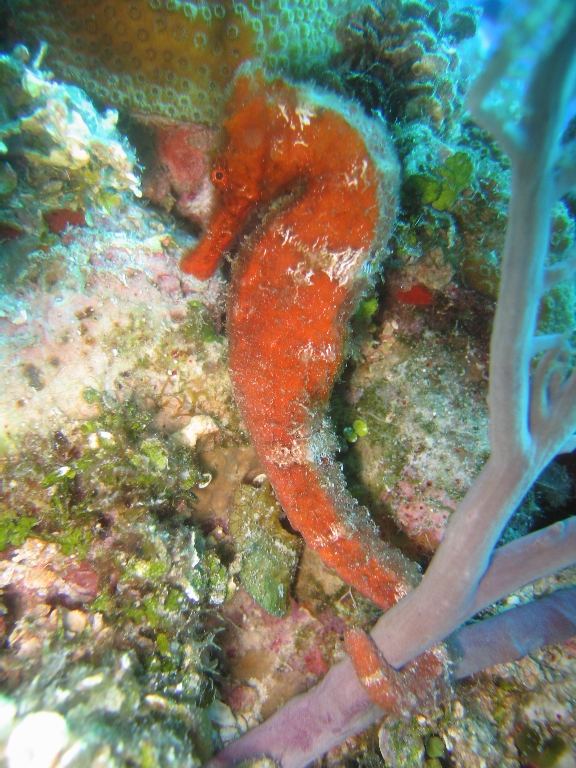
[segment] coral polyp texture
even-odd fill
[[[332,63],[333,70],[345,91],[360,99],[368,109],[383,109],[389,119],[402,121],[425,120],[440,132],[450,128],[463,103],[465,80],[461,73],[461,59],[456,44],[476,33],[478,10],[470,6],[452,10],[447,0],[406,2],[402,0],[384,0],[375,4],[366,4],[338,24],[337,35],[343,49]]]
[[[259,58],[270,68],[294,68],[309,71],[327,59],[337,46],[336,38],[330,33],[339,17],[354,5],[350,2],[304,0],[295,6],[286,0],[263,0],[208,2],[188,2],[180,0],[121,0],[117,2],[73,0],[69,2],[19,0],[15,4],[15,13],[19,28],[24,34],[32,33],[49,44],[48,64],[59,77],[82,86],[91,94],[112,105],[184,120],[215,122],[219,119],[225,91],[239,65],[246,60]]]
[[[366,119],[357,107],[337,98],[290,85],[281,79],[267,80],[260,69],[238,75],[224,124],[223,148],[211,173],[219,194],[214,217],[198,247],[183,258],[182,269],[203,280],[212,275],[222,257],[243,237],[230,286],[228,316],[231,374],[236,399],[257,452],[279,500],[294,527],[346,581],[383,608],[392,605],[415,581],[417,570],[393,548],[380,541],[366,511],[346,492],[344,480],[333,459],[334,441],[322,419],[332,388],[342,365],[348,320],[366,283],[372,259],[385,246],[394,217],[398,182],[398,163],[381,121]]]

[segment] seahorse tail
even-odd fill
[[[310,547],[318,552],[324,563],[333,569],[347,583],[352,585],[364,596],[370,599],[383,610],[387,610],[416,585],[419,578],[417,566],[394,547],[381,540],[367,510],[358,504],[346,490],[344,479],[336,464],[330,461],[322,466],[308,463],[279,468],[267,465],[268,474],[280,502],[289,515],[291,523],[301,534]]]

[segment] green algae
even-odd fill
[[[440,737],[436,736],[431,736],[427,741],[425,746],[426,750],[426,753],[429,758],[440,758],[444,756],[445,752],[445,746],[444,742]]]
[[[154,434],[151,425],[153,411],[147,411],[134,397],[122,402],[114,401],[92,388],[84,391],[85,400],[101,405],[98,417],[81,424],[80,435],[72,442],[62,434],[56,436],[56,450],[43,455],[41,461],[32,453],[16,464],[15,488],[34,482],[49,495],[40,501],[43,514],[33,517],[22,512],[17,515],[8,508],[1,513],[0,532],[6,545],[18,545],[31,534],[59,545],[63,554],[85,558],[95,545],[94,531],[111,499],[122,509],[127,523],[142,516],[143,510],[156,516],[175,515],[179,521],[190,515],[197,498],[194,489],[206,483],[206,473],[201,470],[192,451],[165,435]],[[166,576],[170,568],[169,561],[159,557],[153,547],[142,556],[129,558],[123,568],[123,579],[153,582]],[[222,594],[227,572],[213,552],[206,552],[205,563],[199,556],[200,570],[194,574],[192,590],[200,589],[203,601],[208,593]]]
[[[186,319],[182,326],[182,330],[184,337],[187,341],[195,342],[203,345],[215,341],[222,341],[221,335],[217,332],[205,306],[199,300],[190,300],[187,305],[188,311]]]
[[[18,513],[12,510],[0,511],[0,551],[4,550],[10,545],[17,547],[22,545],[27,538],[33,533],[33,528],[38,525],[39,519],[32,516],[19,516]]]
[[[142,558],[133,557],[128,561],[124,574],[124,578],[128,580],[137,579],[153,582],[167,574],[170,568],[170,563],[157,560],[146,560]]]
[[[354,443],[358,439],[358,435],[355,430],[351,427],[347,426],[342,431],[343,437],[350,443]]]
[[[104,395],[91,388],[84,391],[84,398],[88,397],[91,404],[100,404],[101,411],[98,417],[83,423],[82,430],[88,437],[93,436],[94,449],[86,451],[83,468],[93,470],[96,464],[102,476],[132,496],[139,496],[141,492],[153,496],[155,505],[163,509],[176,506],[180,500],[193,504],[198,500],[193,489],[206,482],[206,475],[197,464],[191,451],[165,435],[153,435],[152,420],[155,412],[145,407],[142,399],[132,396],[123,401],[112,401]]]
[[[7,677],[18,675],[18,698],[25,702],[31,695],[36,706],[52,707],[49,690],[53,682],[60,691],[73,687],[64,711],[73,727],[81,710],[91,721],[101,737],[116,743],[121,735],[128,752],[165,717],[141,704],[152,691],[156,705],[171,715],[162,727],[169,738],[153,737],[160,764],[165,764],[167,750],[177,748],[189,761],[185,765],[198,766],[212,754],[215,744],[206,710],[214,695],[214,634],[203,629],[203,617],[210,605],[222,600],[222,583],[227,583],[227,571],[213,551],[207,549],[201,534],[182,523],[182,515],[165,523],[157,517],[149,485],[137,489],[133,465],[121,453],[140,450],[144,441],[160,439],[146,434],[133,439],[134,431],[128,424],[126,431],[118,430],[98,446],[90,445],[91,431],[29,445],[24,456],[4,461],[5,492],[1,501],[21,510],[21,515],[0,513],[8,544],[19,547],[29,535],[58,544],[61,553],[73,563],[84,559],[99,577],[100,593],[82,609],[90,616],[101,616],[108,633],[101,648],[89,628],[71,642],[60,626],[46,640],[40,675],[48,673],[47,692],[38,705],[38,682],[28,685],[38,667],[27,659],[24,667],[8,648],[0,656],[0,672]],[[80,652],[80,646],[86,649],[80,654],[93,660],[82,668],[83,675],[95,681],[102,673],[107,692],[106,705],[100,705],[99,686],[92,686],[83,700],[70,675],[81,673],[78,664],[61,665],[65,654]],[[117,649],[130,648],[137,662],[137,676],[127,675],[127,662],[119,660]],[[110,677],[99,671],[109,663],[118,664],[124,672]],[[183,449],[162,441],[169,461]],[[140,707],[138,728],[126,731],[136,706]],[[157,476],[163,473],[144,451],[140,452]],[[118,709],[113,724],[107,714],[116,705]],[[58,659],[57,670],[50,672],[53,655]],[[38,511],[33,519],[25,510],[32,507]],[[182,681],[177,696],[174,692],[175,681]],[[139,766],[138,759],[127,762]]]
[[[355,419],[352,426],[347,426],[343,428],[342,433],[347,442],[351,443],[355,443],[359,437],[363,437],[367,435],[369,431],[368,427],[365,421],[361,419]]]
[[[50,539],[58,543],[63,555],[72,555],[81,558],[86,557],[91,547],[93,540],[93,534],[87,529],[78,527],[62,533]]]
[[[515,738],[516,745],[522,756],[537,768],[554,768],[562,764],[563,760],[569,752],[570,746],[562,737],[557,734],[553,734],[547,738],[537,729],[529,725],[524,725],[519,731]]]
[[[95,389],[91,387],[86,387],[83,391],[82,395],[84,399],[87,404],[92,405],[97,404],[101,402],[101,397],[99,392]]]
[[[409,724],[399,723],[386,730],[382,729],[380,733],[380,747],[382,755],[387,765],[400,765],[406,768],[421,768],[424,751],[424,744],[420,729],[412,720]]]
[[[349,419],[354,423],[360,421],[367,426],[361,440],[357,440],[358,433],[354,427],[351,428],[355,436],[353,453],[345,454],[344,459],[349,481],[349,489],[355,495],[360,492],[363,497],[361,501],[369,506],[375,503],[386,487],[390,488],[398,482],[410,452],[410,441],[408,436],[403,436],[399,427],[389,417],[390,411],[394,406],[394,393],[385,391],[382,385],[366,386],[360,400],[353,406],[347,406],[343,403],[333,409],[333,414],[339,421],[344,418]],[[376,471],[368,476],[365,456],[378,456]],[[352,420],[352,416],[360,413],[362,418]]]
[[[155,470],[162,471],[166,469],[168,465],[168,454],[159,440],[150,438],[143,441],[140,446],[140,449],[144,455],[148,457]]]
[[[236,493],[230,519],[230,531],[234,539],[240,561],[239,575],[242,584],[257,603],[269,613],[275,616],[285,616],[288,610],[290,589],[299,558],[300,544],[298,538],[287,531],[280,524],[281,508],[268,485],[260,487],[241,486]]]
[[[213,551],[205,549],[200,538],[196,546],[199,553],[199,560],[189,575],[190,583],[200,599],[218,605],[224,602],[228,594],[228,571],[219,558]]]
[[[84,422],[81,427],[84,434],[89,434],[94,431],[107,433],[108,432],[132,444],[144,433],[154,415],[152,410],[144,405],[143,400],[133,393],[124,399],[111,399],[107,393],[99,391],[91,387],[83,389],[83,398],[89,405],[100,405],[100,412],[97,418]]]
[[[446,159],[444,165],[431,168],[430,172],[414,174],[408,177],[405,183],[404,190],[405,194],[413,194],[418,195],[423,205],[430,205],[438,211],[445,211],[451,208],[458,197],[472,182],[474,170],[474,164],[470,155],[462,151],[457,151]]]
[[[353,320],[355,321],[359,321],[371,319],[372,317],[378,309],[378,300],[375,296],[362,301],[354,315]]]
[[[143,741],[141,749],[141,768],[160,768],[160,764],[158,762],[152,745],[147,741]]]

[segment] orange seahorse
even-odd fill
[[[335,440],[324,420],[324,411],[342,363],[348,319],[369,279],[370,267],[388,238],[395,211],[399,172],[395,154],[381,124],[341,98],[277,79],[269,80],[261,70],[243,71],[236,78],[223,127],[222,143],[211,174],[219,196],[212,222],[196,248],[183,256],[182,270],[204,280],[213,274],[224,254],[235,252],[228,303],[229,364],[235,397],[256,452],[293,527],[344,580],[385,610],[406,593],[418,578],[416,566],[395,549],[380,540],[368,513],[347,493],[340,466],[333,459]]]

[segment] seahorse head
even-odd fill
[[[299,119],[298,90],[281,79],[268,80],[261,69],[239,73],[235,80],[234,88],[227,105],[227,117],[223,124],[220,147],[213,161],[211,176],[217,195],[216,209],[210,226],[197,248],[185,254],[181,265],[183,270],[205,280],[214,272],[223,254],[232,247],[242,233],[251,212],[269,204],[287,192],[294,192],[307,161],[305,141],[298,152],[297,135],[308,124],[305,120]]]

